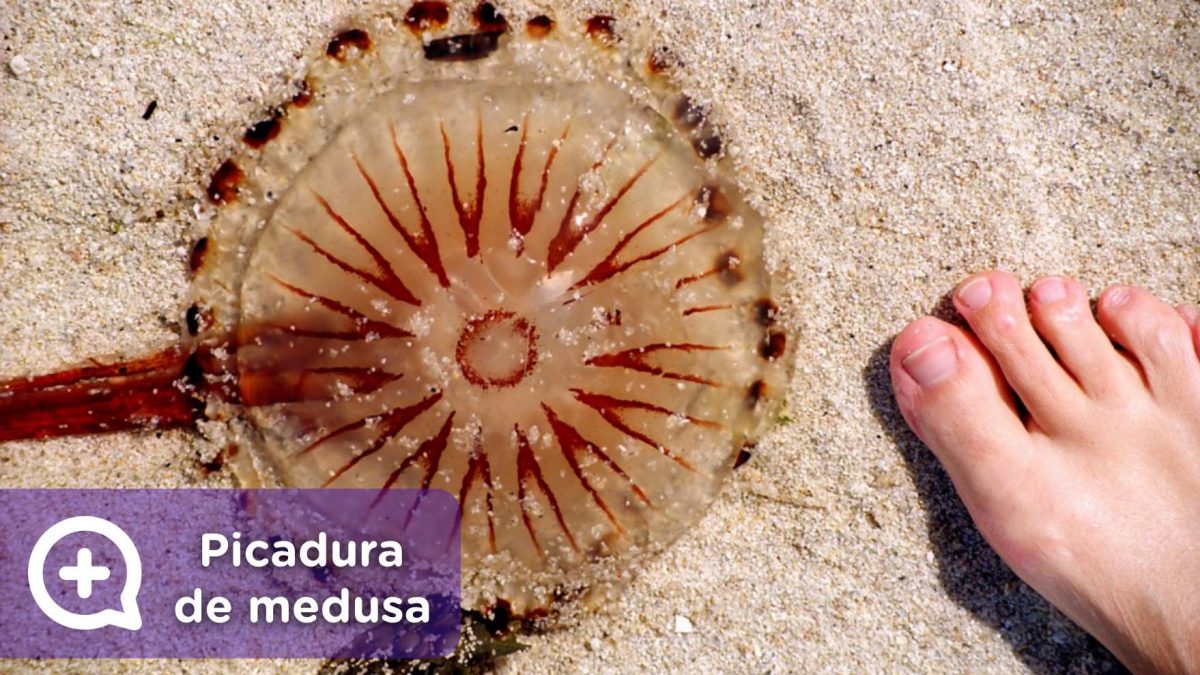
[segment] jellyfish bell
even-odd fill
[[[194,275],[187,344],[144,370],[179,378],[204,413],[158,415],[169,422],[200,417],[206,434],[236,439],[235,473],[243,486],[437,488],[459,497],[466,607],[485,609],[503,602],[517,615],[536,615],[576,597],[596,599],[695,522],[716,495],[742,449],[756,440],[787,380],[786,337],[777,325],[762,248],[763,221],[741,195],[705,110],[672,89],[661,55],[633,34],[619,34],[608,16],[574,22],[532,16],[520,32],[486,2],[462,25],[440,3],[420,2],[400,21],[386,15],[365,20],[323,45],[296,98],[247,130],[243,152],[221,164],[209,184],[206,233],[192,255]],[[134,402],[158,380],[131,384],[126,371],[90,371]],[[24,384],[26,397],[51,386],[72,386],[61,378]],[[144,420],[109,405],[130,427]]]

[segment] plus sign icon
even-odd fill
[[[84,658],[441,658],[453,653],[459,639],[461,616],[461,517],[456,496],[443,490],[360,489],[180,489],[0,489],[0,675],[10,672],[5,659]]]
[[[31,593],[39,609],[50,619],[61,626],[76,630],[95,630],[109,625],[135,631],[141,628],[142,623],[136,600],[141,583],[141,562],[137,548],[126,532],[110,521],[95,516],[76,516],[59,521],[46,530],[35,544],[28,563],[28,579]],[[116,549],[124,569],[124,579],[119,608],[106,608],[91,613],[79,613],[63,607],[47,587],[46,580],[48,558],[57,545],[69,536],[83,533],[100,536]],[[61,565],[54,576],[70,587],[77,598],[84,600],[91,598],[96,584],[110,581],[114,573],[110,566],[95,563],[92,549],[86,546],[79,546],[76,551],[73,565]]]

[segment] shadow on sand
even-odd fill
[[[874,351],[863,372],[864,383],[871,400],[873,412],[891,438],[905,462],[927,517],[929,537],[937,560],[940,583],[953,600],[1000,633],[1027,667],[1035,673],[1088,673],[1125,672],[1119,662],[1097,641],[1079,629],[1017,577],[989,547],[974,526],[965,507],[957,497],[950,479],[932,454],[907,427],[891,394],[888,364],[891,341]],[[948,299],[944,299],[933,315],[949,320],[953,313]]]

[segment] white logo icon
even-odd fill
[[[141,583],[141,563],[139,554],[131,538],[119,527],[110,521],[92,516],[76,516],[59,521],[44,532],[34,546],[28,565],[28,580],[34,600],[46,616],[59,625],[76,630],[95,630],[109,625],[135,631],[141,629],[142,621],[136,602]],[[50,596],[44,581],[44,569],[47,556],[54,545],[67,536],[78,532],[91,532],[104,537],[113,543],[121,554],[126,571],[125,585],[120,595],[120,609],[107,609],[91,614],[79,614],[65,610]],[[106,567],[92,565],[92,551],[87,548],[79,548],[75,565],[61,568],[57,574],[62,580],[75,583],[77,595],[85,599],[91,596],[94,582],[107,580],[112,572]]]

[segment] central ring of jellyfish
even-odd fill
[[[504,560],[505,569],[564,570],[675,537],[711,499],[757,421],[773,321],[761,259],[761,223],[667,120],[611,85],[456,82],[406,83],[381,96],[336,134],[284,191],[253,247],[240,290],[241,314],[235,345],[241,398],[265,440],[259,459],[288,486],[444,488],[461,500],[464,561]],[[496,575],[497,594],[525,607],[538,606],[549,593],[515,573]]]
[[[537,362],[538,347],[536,331],[527,320],[510,312],[499,310],[493,310],[467,321],[462,331],[456,349],[456,361],[464,377],[473,384],[482,388],[514,386],[531,373]]]

